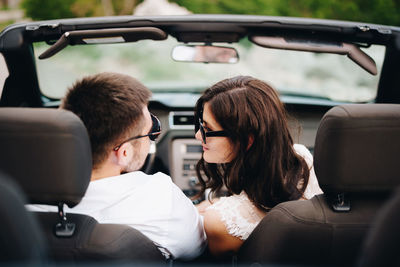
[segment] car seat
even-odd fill
[[[0,108],[0,145],[2,149],[0,155],[0,169],[11,175],[27,195],[29,203],[53,205],[58,207],[59,212],[35,212],[48,243],[50,257],[56,261],[71,262],[116,260],[123,261],[164,261],[164,257],[150,239],[131,227],[125,225],[109,224],[100,224],[92,217],[79,214],[65,214],[63,210],[65,205],[72,207],[76,206],[84,195],[90,180],[92,165],[91,149],[88,135],[85,126],[77,116],[69,111],[58,109],[30,108]]]
[[[380,266],[391,267],[400,266],[399,242],[400,238],[400,232],[399,228],[400,222],[400,188],[398,188],[390,199],[379,212],[375,218],[365,240],[364,241],[357,266],[360,267],[376,267]]]
[[[1,227],[0,232],[0,264],[31,265],[40,265],[46,261],[47,253],[45,241],[35,217],[25,209],[25,198],[19,187],[8,176],[3,173],[0,173],[0,223]]]
[[[309,200],[291,201],[279,204],[267,214],[245,242],[239,251],[237,257],[239,263],[247,262],[316,265],[351,265],[355,264],[360,247],[373,219],[393,189],[400,184],[398,173],[400,144],[400,105],[390,104],[351,104],[333,107],[323,117],[317,132],[314,150],[314,167],[320,186],[324,193],[316,196]]]

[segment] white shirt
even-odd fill
[[[73,208],[65,208],[66,213],[70,212],[92,216],[100,223],[125,224],[138,230],[152,240],[166,257],[165,248],[174,258],[191,259],[201,254],[204,248],[206,239],[202,220],[197,210],[192,203],[172,181],[170,177],[162,173],[150,175],[137,171],[117,176],[100,179],[90,182],[87,191],[79,204]],[[29,210],[40,211],[57,211],[56,207],[45,205],[28,205]]]

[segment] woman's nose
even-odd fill
[[[200,130],[198,130],[195,134],[195,138],[200,141],[202,141]]]

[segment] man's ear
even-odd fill
[[[250,138],[248,140],[248,144],[246,149],[249,150],[252,145],[254,141],[254,135],[252,134],[250,134],[248,138]]]
[[[129,164],[130,160],[132,157],[133,149],[131,144],[129,143],[131,142],[127,142],[123,144],[122,144],[118,150],[116,152],[115,150],[116,161],[117,161],[116,163],[121,166],[125,166]]]

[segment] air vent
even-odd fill
[[[169,120],[170,128],[173,129],[187,129],[194,130],[194,112],[170,112],[169,116]]]

